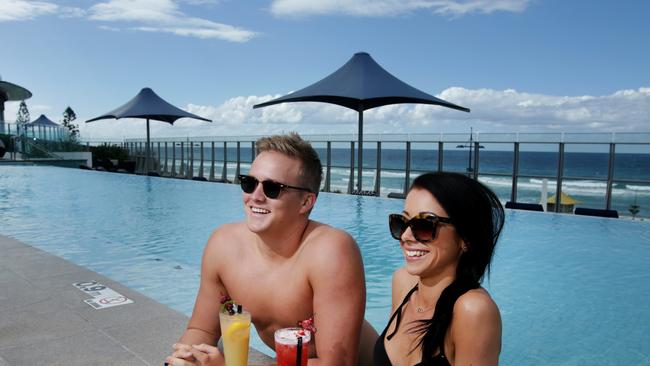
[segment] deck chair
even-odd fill
[[[615,218],[619,218],[617,210],[597,209],[588,208],[580,207],[576,207],[573,214],[579,215],[596,216],[600,217]]]
[[[523,203],[507,201],[505,207],[510,209],[525,210],[533,211],[537,211],[544,212],[543,208],[541,204],[527,203]]]

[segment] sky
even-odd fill
[[[152,137],[259,135],[295,131],[304,134],[352,134],[357,132],[357,112],[343,107],[321,103],[290,103],[254,110],[252,106],[310,85],[338,69],[357,52],[368,52],[379,64],[401,80],[429,94],[471,109],[471,114],[430,105],[398,104],[365,111],[364,134],[411,133],[465,133],[471,128],[480,133],[549,132],[650,132],[650,2],[645,0],[608,1],[482,0],[105,0],[52,1],[0,0],[0,78],[28,88],[34,96],[26,101],[33,121],[42,113],[58,123],[68,105],[75,111],[83,139],[117,140],[145,136],[144,120],[112,120],[84,123],[127,102],[144,87],[150,87],[164,99],[185,110],[213,120],[212,124],[183,118],[173,125],[151,122]],[[4,118],[15,121],[19,102],[8,102]]]

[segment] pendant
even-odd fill
[[[418,313],[423,313],[424,311],[424,309],[420,307],[417,307],[416,310]]]

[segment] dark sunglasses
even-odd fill
[[[279,196],[282,190],[289,188],[303,191],[312,192],[309,188],[297,187],[272,181],[272,180],[259,181],[257,178],[247,175],[239,175],[240,184],[242,191],[248,194],[253,193],[257,187],[260,182],[262,185],[265,196],[271,199],[277,199]]]
[[[434,240],[436,236],[438,223],[451,223],[451,219],[447,217],[440,217],[431,213],[423,212],[409,219],[400,214],[389,214],[389,226],[392,237],[397,240],[401,240],[401,237],[408,227],[410,227],[413,235],[416,240],[423,243],[429,242]]]

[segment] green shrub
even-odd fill
[[[126,162],[129,158],[128,150],[120,146],[100,145],[102,146],[91,146],[90,150],[92,153],[94,166],[103,166],[107,162],[111,160],[117,160],[120,162]]]
[[[0,134],[0,141],[1,139],[5,147],[6,151],[14,151],[14,142],[12,138],[11,139],[12,135],[2,134]]]

